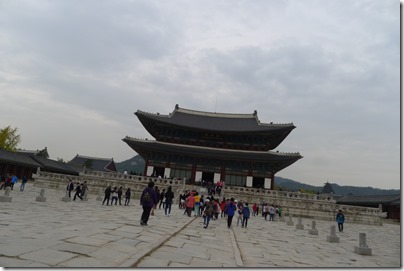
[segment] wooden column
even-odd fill
[[[271,186],[270,190],[274,190],[275,186],[274,183],[274,179],[275,177],[273,171],[271,174]]]

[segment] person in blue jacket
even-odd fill
[[[227,223],[229,229],[231,226],[233,217],[237,208],[237,207],[234,201],[234,198],[231,198],[229,203],[227,205],[227,214],[228,218]]]
[[[343,232],[343,224],[345,220],[344,214],[343,214],[342,210],[339,210],[337,214],[336,215],[336,221],[338,224],[338,228],[340,232]]]
[[[158,201],[157,195],[155,189],[153,189],[154,185],[154,181],[150,181],[147,186],[143,191],[140,198],[140,203],[143,207],[143,211],[140,222],[140,225],[144,226],[148,226],[147,222],[148,222],[152,208],[156,208]]]
[[[242,211],[243,215],[242,227],[246,228],[247,226],[248,219],[250,218],[250,210],[248,204],[249,203],[245,203]]]

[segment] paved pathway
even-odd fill
[[[234,218],[232,229],[227,229],[226,219],[212,220],[209,229],[204,229],[202,219],[183,215],[183,211],[174,206],[170,217],[165,216],[162,209],[156,211],[156,215],[151,217],[148,228],[139,225],[141,210],[137,200],[131,200],[131,206],[102,206],[100,201],[96,201],[96,195],[89,195],[89,201],[62,202],[64,191],[47,189],[45,193],[46,202],[39,202],[34,199],[39,195],[40,189],[28,183],[24,192],[19,192],[19,183],[16,190],[11,191],[12,202],[0,202],[0,266],[5,267],[187,267],[349,267],[401,267],[400,224],[386,224],[382,227],[357,224],[345,224],[345,232],[337,233],[341,243],[328,243],[327,238],[330,233],[330,226],[336,224],[326,221],[317,221],[318,236],[309,235],[308,230],[311,226],[311,221],[303,218],[304,230],[299,230],[282,222],[267,222],[260,216],[251,218],[247,229],[238,227]],[[359,245],[359,232],[366,232],[368,245],[372,250],[372,256],[355,255],[354,247]]]

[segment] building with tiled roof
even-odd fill
[[[387,212],[387,218],[391,219],[400,220],[400,216],[401,194],[396,194],[394,195],[352,195],[340,197],[336,201],[337,204],[346,205],[350,205],[368,207],[373,207],[378,208],[381,204],[383,212]]]
[[[85,156],[77,154],[69,163],[69,164],[77,170],[81,172],[84,168],[84,167],[91,170],[98,171],[113,172],[117,172],[117,169],[114,161],[113,158],[104,158]]]
[[[228,185],[269,188],[274,188],[274,175],[303,157],[298,153],[282,153],[274,151],[295,127],[292,123],[285,124],[261,123],[256,112],[249,114],[216,113],[199,111],[181,108],[177,104],[174,111],[167,115],[149,113],[138,110],[135,114],[145,128],[156,140],[149,140],[138,139],[126,136],[123,140],[146,161],[144,175],[150,175],[182,178],[186,178],[192,181],[206,180],[216,182],[222,179]]]
[[[66,163],[53,160],[37,156],[37,151],[33,151],[19,150],[15,152],[5,151],[7,150],[0,149],[0,175],[14,174],[20,178],[24,176],[31,179],[32,173],[36,172],[39,167],[43,171],[65,174],[74,175],[79,175],[78,171],[71,167]]]

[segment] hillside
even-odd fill
[[[401,194],[399,190],[390,189],[388,190],[369,187],[342,186],[335,183],[330,183],[334,191],[334,195],[346,196],[347,195],[384,195]],[[289,179],[276,176],[275,181],[276,186],[281,188],[284,190],[298,191],[300,189],[307,191],[322,191],[323,186],[314,186]],[[123,173],[125,170],[129,173],[136,174],[140,174],[143,172],[145,163],[144,159],[138,155],[136,155],[130,159],[117,163],[115,163],[118,171]]]

